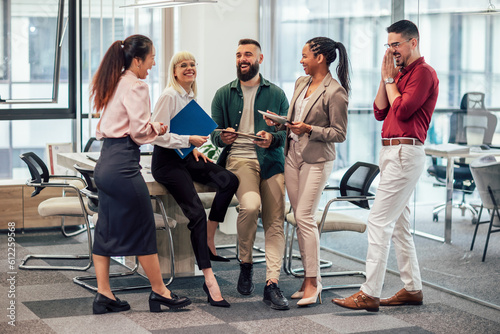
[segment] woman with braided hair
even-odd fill
[[[285,147],[285,182],[288,195],[297,224],[297,234],[301,256],[305,272],[305,276],[301,289],[291,296],[292,299],[300,299],[296,305],[304,306],[316,303],[319,295],[320,304],[322,287],[319,266],[319,232],[315,217],[322,191],[333,168],[333,162],[336,156],[335,143],[346,140],[348,96],[350,90],[349,61],[346,50],[343,44],[326,37],[317,37],[308,41],[303,48],[301,62],[306,75],[297,79],[294,92],[288,113],[287,136]],[[340,83],[332,77],[329,67],[338,58],[337,73]],[[266,118],[266,122],[271,125],[272,121]]]

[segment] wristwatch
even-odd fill
[[[385,85],[386,84],[390,84],[394,83],[394,79],[392,77],[388,77],[388,78],[384,80]]]

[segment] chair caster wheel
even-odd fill
[[[433,214],[433,220],[434,222],[438,222],[439,218],[438,219],[438,214],[434,213],[436,214]]]
[[[473,217],[472,220],[472,224],[475,225],[478,223],[478,218],[477,217]]]

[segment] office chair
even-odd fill
[[[479,225],[484,224],[488,224],[488,230],[482,258],[482,262],[484,262],[486,255],[490,237],[492,233],[500,232],[500,227],[493,228],[493,223],[495,219],[500,220],[500,214],[499,210],[500,202],[500,162],[498,162],[494,156],[484,156],[472,162],[470,168],[476,184],[482,202],[470,249],[472,252]],[[489,212],[490,219],[488,220],[481,221],[481,217],[485,209]]]
[[[362,162],[357,162],[350,167],[342,177],[339,187],[326,187],[324,191],[331,191],[336,190],[340,192],[340,196],[329,200],[324,209],[316,212],[315,216],[318,226],[319,234],[331,232],[344,231],[350,231],[362,233],[366,230],[366,223],[362,220],[356,217],[338,212],[329,210],[331,205],[335,202],[347,202],[364,209],[370,210],[369,200],[373,200],[374,196],[369,190],[373,181],[379,173],[379,167],[373,164]],[[286,265],[285,272],[296,277],[302,277],[305,275],[299,273],[305,270],[302,268],[292,269],[292,258],[300,258],[300,256],[292,254],[293,248],[294,236],[297,228],[295,218],[293,212],[286,215],[287,228],[286,231],[286,245],[287,249],[284,261]],[[361,271],[346,271],[342,272],[330,272],[322,273],[320,277],[359,276],[365,277],[365,273]],[[338,285],[324,286],[322,290],[349,288],[356,288],[361,286],[361,284],[344,284]],[[328,267],[327,261],[320,259],[320,267]],[[288,232],[290,225],[292,229],[290,240],[288,242]]]
[[[175,260],[171,228],[176,227],[176,221],[167,216],[163,203],[157,196],[150,196],[160,210],[160,213],[155,213],[155,221],[156,229],[164,231],[168,234],[169,240],[169,245],[171,268],[171,275],[169,281],[165,284],[168,285],[173,281],[175,273]],[[128,270],[126,272],[110,273],[109,276],[113,292],[146,288],[150,287],[149,282],[145,284],[127,285],[127,281],[121,282],[112,278],[129,278],[136,274],[141,278],[148,280],[146,276],[138,272],[139,265],[138,258],[135,256],[135,263],[133,268],[130,267],[123,263],[122,265]],[[81,190],[81,193],[88,197],[89,201],[89,207],[93,208],[95,212],[98,212],[98,190],[95,183],[92,169],[87,169],[75,164],[73,167],[83,176],[87,183],[87,187]],[[86,276],[78,276],[72,279],[74,283],[93,291],[97,291],[97,286],[86,281],[92,281],[96,280],[96,275],[88,275]],[[94,223],[98,223],[98,217],[96,214]]]
[[[87,142],[83,150],[83,152],[100,152],[102,145],[102,141],[98,140],[94,137],[90,137]]]
[[[484,104],[484,93],[471,92],[464,94],[461,103],[461,109],[451,114],[450,119],[450,134],[448,142],[464,145],[491,145],[497,122],[496,116],[486,110]],[[452,205],[455,208],[460,208],[463,216],[467,210],[471,212],[473,223],[477,222],[477,210],[465,201],[465,196],[472,193],[476,186],[470,170],[469,165],[464,158],[459,161],[455,161],[453,189],[462,192],[462,198],[460,203]],[[438,182],[435,186],[446,186],[446,167],[438,164],[437,158],[432,158],[432,164],[427,171],[430,175],[434,176]],[[433,221],[437,222],[439,212],[445,209],[446,203],[436,206],[433,210]]]
[[[65,232],[64,219],[61,220],[61,230],[64,236],[68,237],[87,231],[88,254],[80,255],[67,255],[31,254],[26,256],[18,267],[22,269],[45,270],[87,270],[92,265],[92,246],[90,226],[88,216],[93,213],[80,193],[80,188],[68,181],[77,182],[86,187],[85,181],[79,177],[63,175],[50,175],[44,162],[34,152],[28,152],[20,155],[20,158],[27,164],[32,178],[25,183],[35,188],[30,197],[38,195],[45,187],[55,187],[63,189],[69,189],[77,194],[74,196],[54,197],[41,202],[38,207],[39,214],[44,217],[51,216],[63,216],[84,217],[84,227],[72,233]],[[57,265],[29,265],[25,264],[31,259],[89,259],[88,263],[84,266]]]

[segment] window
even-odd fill
[[[327,36],[344,44],[350,58],[352,91],[350,96],[349,109],[348,137],[346,142],[337,145],[338,154],[334,169],[350,166],[358,160],[377,162],[380,137],[381,122],[376,122],[372,115],[372,106],[380,81],[380,68],[387,41],[386,27],[391,23],[391,0],[363,1],[324,0],[318,1],[292,0],[285,2],[262,0],[261,12],[266,13],[261,22],[261,39],[264,49],[272,50],[270,66],[263,68],[263,74],[284,89],[289,99],[293,93],[295,80],[304,73],[299,62],[303,45],[311,38],[318,36]],[[479,15],[476,11],[487,9],[479,3],[468,1],[449,2],[431,1],[425,2],[405,1],[404,17],[416,23],[420,31],[420,51],[427,61],[437,72],[440,83],[440,93],[428,138],[430,142],[447,142],[447,112],[458,108],[462,97],[468,91],[483,91],[486,96],[486,106],[492,108],[500,106],[500,95],[495,93],[500,87],[500,66],[494,60],[500,57],[500,15]],[[335,62],[330,68],[335,78]]]

